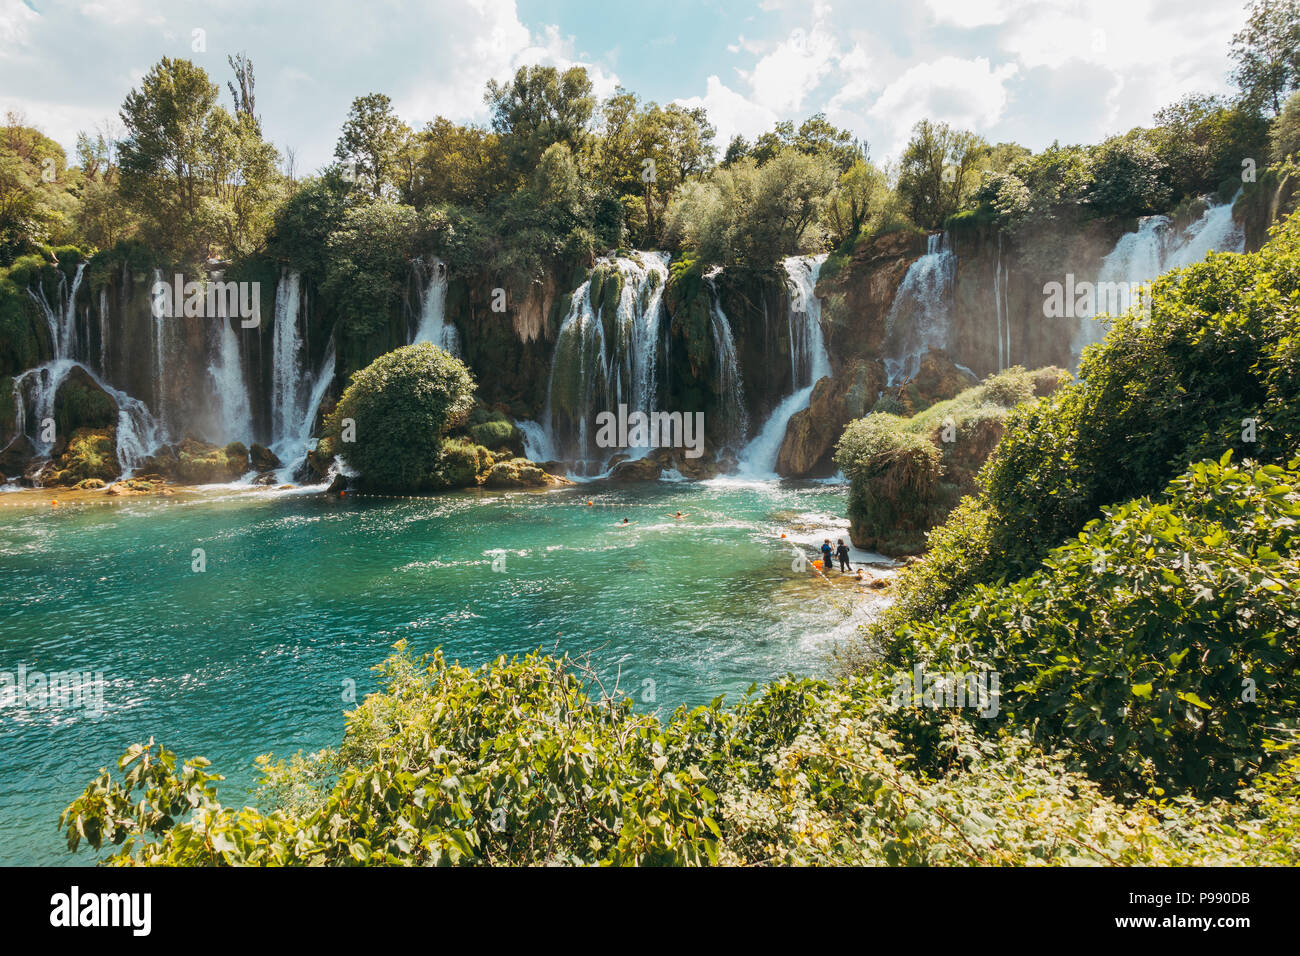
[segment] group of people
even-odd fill
[[[845,573],[851,570],[850,551],[843,539],[837,539],[837,545],[833,550],[829,538],[826,538],[820,550],[823,556],[823,570],[828,571],[832,570],[832,555],[838,559],[840,572]]]

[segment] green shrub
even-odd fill
[[[917,664],[932,672],[991,670],[1001,673],[1001,720],[1029,730],[1045,745],[1070,747],[1096,778],[1122,788],[1228,794],[1266,762],[1265,744],[1281,727],[1293,726],[1300,709],[1296,662],[1300,655],[1300,473],[1273,466],[1231,466],[1224,461],[1197,463],[1170,485],[1158,503],[1142,498],[1111,509],[1048,557],[1039,571],[1010,585],[978,586],[937,620],[914,620],[896,632],[885,649],[886,665],[907,671]]]
[[[435,475],[445,434],[472,408],[474,383],[466,365],[430,343],[402,347],[379,358],[355,374],[326,423],[326,454],[340,454],[358,473],[361,484],[374,489],[411,492],[437,486]],[[355,441],[345,443],[343,430],[346,419],[355,424]]]
[[[477,485],[492,466],[493,458],[489,450],[473,442],[452,438],[444,442],[437,465],[434,470],[433,487],[441,489],[467,488]]]
[[[604,696],[582,663],[537,656],[497,661],[473,671],[446,662],[440,653],[415,662],[401,645],[383,668],[384,687],[349,714],[341,747],[283,761],[261,760],[270,810],[224,808],[217,798],[217,776],[202,757],[180,763],[172,751],[136,744],[119,762],[119,776],[104,770],[60,817],[69,846],[116,847],[106,863],[156,865],[705,864],[1040,865],[1297,863],[1300,840],[1300,758],[1283,760],[1232,804],[1187,799],[1120,803],[1071,768],[1064,754],[1044,754],[1023,736],[982,737],[966,724],[954,723],[936,760],[922,766],[894,725],[899,715],[864,682],[777,681],[733,707],[680,708],[665,720],[634,712],[626,695]]]

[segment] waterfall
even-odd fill
[[[455,326],[446,322],[445,312],[448,287],[448,277],[445,263],[436,257],[432,257],[429,270],[430,274],[421,296],[421,313],[417,329],[411,344],[426,342],[433,343],[453,355],[461,356],[459,333]],[[416,260],[417,275],[423,274],[423,262]]]
[[[994,293],[998,343],[998,363],[997,370],[1001,371],[1011,364],[1010,349],[1010,310],[1007,298],[1007,276],[1002,256],[1002,232],[998,232],[998,250],[995,265],[993,289]]]
[[[271,447],[282,459],[296,449],[297,431],[304,415],[304,404],[308,396],[302,373],[302,358],[303,344],[298,331],[301,291],[301,277],[299,272],[284,269],[277,285],[272,342]]]
[[[311,437],[320,408],[325,396],[333,382],[336,368],[336,352],[332,338],[320,369],[312,379],[305,404],[291,434],[284,435],[272,450],[280,457],[283,466],[278,473],[279,480],[285,482],[292,481],[306,460],[307,454],[315,447]]]
[[[1157,215],[1142,218],[1136,231],[1122,235],[1100,266],[1096,284],[1099,289],[1113,289],[1117,304],[1116,315],[1133,306],[1133,285],[1148,283],[1167,271],[1199,262],[1211,251],[1243,252],[1245,247],[1245,233],[1231,215],[1235,199],[1227,203],[1211,204],[1197,220],[1180,230],[1172,230],[1169,216]],[[1082,315],[1071,346],[1076,367],[1084,347],[1103,342],[1109,327],[1109,321]],[[1104,301],[1100,292],[1094,301],[1100,306]]]
[[[62,268],[58,270],[57,306],[50,303],[46,295],[44,285],[38,278],[34,286],[27,289],[28,296],[36,302],[46,320],[54,353],[56,359],[70,359],[76,356],[76,296],[82,280],[86,262],[78,262],[70,284]]]
[[[931,349],[947,349],[951,312],[951,294],[956,258],[947,245],[944,234],[935,234],[928,237],[927,253],[911,265],[897,291],[886,320],[884,361],[888,386],[900,385],[919,372],[921,358]]]
[[[39,458],[48,457],[53,449],[53,442],[44,442],[42,422],[53,418],[58,390],[73,368],[79,368],[114,400],[118,409],[116,436],[118,462],[124,477],[129,477],[159,443],[160,433],[158,422],[143,403],[106,383],[87,366],[72,359],[60,358],[28,370],[15,378],[13,395],[16,408],[15,433],[28,435]],[[34,425],[32,432],[27,431],[28,410],[30,406]]]
[[[722,308],[714,279],[717,271],[706,277],[711,294],[710,315],[710,329],[713,348],[714,370],[713,390],[719,401],[718,407],[724,422],[724,427],[721,432],[727,445],[733,448],[741,445],[747,437],[748,423],[744,402],[744,388],[735,345],[729,321]]]
[[[244,379],[241,352],[237,336],[226,317],[213,318],[215,343],[212,349],[212,357],[207,370],[211,380],[221,418],[221,433],[226,440],[248,441],[253,432],[252,414],[247,384]]]
[[[518,420],[514,423],[523,435],[524,455],[530,460],[538,463],[555,460],[554,450],[551,445],[550,438],[545,428],[538,423],[530,420]]]
[[[659,392],[657,369],[664,311],[661,298],[668,278],[668,254],[634,252],[630,257],[600,258],[592,272],[603,271],[603,283],[621,281],[621,289],[612,314],[606,314],[604,284],[592,302],[592,275],[573,292],[567,314],[557,335],[543,423],[551,451],[566,460],[574,462],[579,473],[598,473],[618,449],[597,449],[593,443],[596,414],[626,405],[629,411],[652,412]],[[626,449],[630,454],[645,454],[650,449]]]
[[[778,404],[758,434],[741,452],[738,472],[749,477],[776,477],[776,465],[789,422],[795,413],[808,407],[816,382],[832,373],[821,327],[821,304],[815,293],[816,282],[826,255],[811,257],[789,257],[783,261],[789,293],[788,321],[793,391]]]

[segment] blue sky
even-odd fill
[[[70,148],[78,131],[113,121],[122,99],[161,55],[193,58],[225,87],[228,53],[247,51],[257,70],[257,109],[277,146],[294,148],[300,173],[327,162],[352,97],[374,90],[390,94],[404,120],[416,127],[439,113],[460,121],[484,122],[483,85],[528,63],[587,66],[600,94],[621,85],[649,99],[706,106],[723,146],[734,132],[752,137],[780,119],[800,119],[819,110],[868,141],[878,160],[897,155],[913,122],[925,116],[973,129],[993,141],[1014,139],[1036,150],[1053,142],[1091,142],[1149,121],[1153,111],[1189,92],[1227,92],[1229,40],[1245,21],[1244,5],[1230,0],[864,0],[854,2],[671,0],[627,3],[616,0],[468,0],[278,3],[261,0],[0,0],[0,110],[14,110]]]

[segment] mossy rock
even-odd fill
[[[433,474],[431,484],[437,490],[476,487],[493,466],[494,460],[492,453],[482,445],[462,439],[452,438],[443,443],[439,462]]]
[[[102,429],[115,426],[118,420],[118,410],[115,400],[82,368],[74,367],[69,372],[57,391],[54,404],[54,418],[58,435],[69,435],[79,429]]]
[[[515,458],[510,460],[493,464],[484,480],[484,485],[493,488],[531,487],[545,486],[548,482],[547,474],[534,463],[524,458]]]
[[[185,438],[175,450],[174,465],[164,457],[156,460],[164,474],[170,474],[179,481],[192,484],[208,484],[229,482],[242,476],[249,468],[247,448],[237,441],[224,448],[191,438]]]
[[[120,471],[116,451],[116,427],[101,429],[82,428],[73,432],[48,479],[48,483],[62,485],[75,485],[88,479],[112,480]]]

